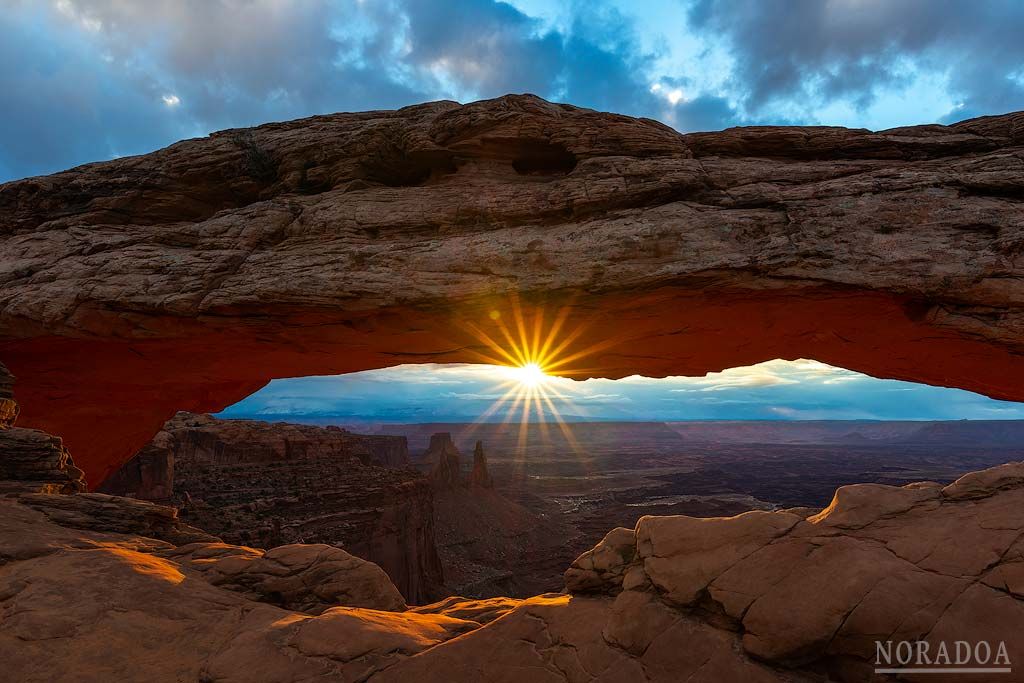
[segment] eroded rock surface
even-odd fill
[[[201,542],[220,542],[220,538],[182,522],[175,508],[132,499],[96,493],[79,493],[75,495],[50,495],[46,493],[19,494],[15,499],[21,504],[39,511],[55,523],[64,527],[104,532],[139,535],[158,539],[177,544]]]
[[[1023,655],[1015,638],[1024,617],[1024,532],[1018,513],[1024,503],[1024,462],[971,474],[946,487],[927,483],[900,488],[861,484],[839,490],[831,507],[807,519],[785,512],[753,512],[730,518],[644,517],[634,530],[616,529],[567,573],[571,593],[541,595],[523,600],[454,598],[407,610],[381,570],[329,546],[286,546],[266,552],[209,541],[182,545],[143,536],[70,527],[24,497],[0,500],[0,657],[14,681],[201,680],[209,682],[306,680],[379,681],[431,681],[530,680],[579,683],[595,681],[820,683],[886,680],[871,673],[877,640],[1005,642],[1013,663]],[[84,498],[85,494],[38,496],[56,499]],[[1017,669],[1000,680],[1024,680]],[[962,675],[961,679],[978,683],[990,679]]]
[[[1024,624],[1024,572],[1024,463],[1012,463],[967,475],[946,487],[928,482],[901,487],[861,484],[839,488],[830,507],[806,519],[793,513],[755,511],[729,518],[644,517],[636,524],[634,545],[629,545],[631,530],[615,530],[599,546],[580,557],[566,573],[567,588],[578,594],[617,594],[615,608],[635,605],[654,597],[662,604],[694,614],[737,634],[745,652],[759,660],[789,667],[822,667],[853,680],[870,672],[878,641],[927,641],[935,653],[940,641],[1005,642],[1013,662],[1024,658],[1024,647],[1015,638],[1011,624]]]
[[[221,543],[191,544],[161,552],[162,556],[201,572],[212,584],[240,592],[260,601],[273,603],[288,609],[319,615],[326,609],[340,605],[387,611],[404,611],[407,604],[381,568],[335,547],[321,544],[296,544],[280,546],[267,551]]]
[[[242,398],[275,377],[339,373],[412,362],[478,362],[488,351],[472,328],[501,340],[497,319],[509,320],[513,295],[530,311],[567,306],[564,330],[579,329],[572,351],[601,345],[577,365],[601,376],[693,374],[775,358],[811,358],[875,375],[961,387],[1001,398],[1024,399],[1024,261],[1024,216],[1024,113],[876,132],[829,127],[760,127],[684,135],[656,122],[554,104],[527,95],[467,104],[437,102],[388,111],[324,116],[189,139],[148,155],[108,161],[0,186],[0,360],[22,378],[23,424],[62,436],[95,487],[144,445],[176,410],[216,411]]]
[[[139,682],[186,680],[214,682],[279,682],[285,680],[364,681],[376,671],[479,626],[476,622],[443,616],[335,606],[312,616],[271,605],[273,594],[261,594],[259,588],[269,588],[275,571],[263,576],[262,584],[244,582],[243,572],[221,571],[231,558],[225,553],[216,561],[212,546],[177,549],[165,542],[135,536],[68,529],[56,525],[43,514],[11,500],[0,501],[0,660],[4,663],[4,677],[28,683],[74,680],[103,683],[113,680]],[[277,559],[251,558],[243,547],[233,556],[240,564],[279,564]],[[315,547],[310,551],[281,550],[285,554],[317,552]],[[215,566],[196,566],[209,559]]]
[[[61,438],[37,430],[15,427],[0,428],[0,493],[71,493],[86,490],[83,471],[76,467]],[[16,407],[12,412],[11,425],[16,414]]]

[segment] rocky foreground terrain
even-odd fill
[[[221,420],[205,415],[177,413],[146,446],[100,487],[101,491],[176,506],[182,519],[233,543],[268,548],[290,543],[321,543],[336,546],[382,567],[409,602],[422,603],[448,594],[435,542],[433,492],[427,479],[411,469],[404,437],[357,435],[341,429],[244,420]]]
[[[514,502],[494,489],[483,444],[476,442],[471,461],[464,458],[447,433],[435,433],[422,454],[411,460],[404,436],[358,435],[344,429],[252,420],[229,420],[180,412],[146,446],[100,486],[98,491],[174,506],[182,521],[203,529],[231,543],[267,548],[290,543],[319,543],[337,547],[381,566],[408,602],[418,604],[454,594],[478,597],[509,595],[520,597],[560,588],[560,576],[568,559],[563,546],[570,531],[557,519]]]
[[[470,600],[456,597],[411,609],[379,567],[331,546],[292,544],[265,551],[227,544],[178,520],[175,509],[122,497],[85,493],[81,475],[58,438],[39,436],[34,450],[25,447],[27,431],[7,420],[0,431],[3,495],[0,499],[0,654],[5,676],[18,681],[246,681],[592,681],[791,682],[872,680],[877,641],[926,641],[935,651],[941,642],[1004,643],[1011,664],[1024,657],[1018,630],[1024,619],[1024,463],[1012,463],[968,475],[947,486],[925,482],[902,487],[859,485],[840,488],[826,510],[756,511],[730,518],[642,517],[634,529],[618,528],[566,570],[565,591],[523,599]],[[1019,667],[999,680],[1024,681]],[[963,675],[958,680],[989,681],[991,675]],[[928,674],[906,674],[902,680],[932,680]]]

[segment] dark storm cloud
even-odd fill
[[[748,114],[755,116],[762,107],[782,100],[806,104],[838,97],[849,98],[860,107],[871,103],[880,88],[905,86],[922,71],[949,75],[949,93],[963,102],[952,119],[1024,109],[1024,3],[1015,0],[956,1],[910,0],[695,0],[690,7],[691,28],[726,40],[736,61],[733,74],[735,87],[743,92]]]
[[[487,0],[382,0],[359,2],[240,0],[117,2],[110,0],[59,0],[52,5],[8,0],[0,24],[0,80],[5,106],[0,112],[0,180],[53,171],[84,162],[149,151],[183,137],[203,135],[214,130],[337,111],[393,108],[431,99],[476,99],[522,91],[590,107],[660,118],[681,128],[724,126],[735,113],[718,97],[702,97],[673,105],[651,93],[648,72],[655,56],[641,50],[630,19],[599,3],[580,5],[567,29],[548,28],[508,4]]]

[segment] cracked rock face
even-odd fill
[[[214,134],[142,156],[115,160],[0,185],[0,358],[21,381],[22,424],[62,436],[95,486],[151,439],[174,411],[213,412],[248,395],[273,377],[349,372],[409,362],[477,362],[480,344],[467,325],[493,331],[492,311],[508,313],[513,295],[528,309],[568,307],[567,329],[580,325],[579,348],[602,344],[581,366],[601,376],[693,374],[775,358],[808,357],[871,374],[966,388],[1000,398],[1022,399],[1024,336],[1024,113],[878,132],[837,128],[761,127],[682,135],[658,123],[545,102],[526,95],[468,104],[439,102],[386,111],[331,115]]]
[[[805,519],[787,512],[754,511],[730,518],[644,517],[636,525],[634,546],[629,547],[627,530],[615,530],[593,550],[581,556],[566,573],[567,589],[578,594],[617,594],[612,610],[632,610],[651,601],[693,615],[737,635],[744,651],[754,659],[784,667],[833,669],[856,681],[857,672],[870,672],[877,641],[924,640],[936,651],[941,641],[1005,641],[1012,661],[1024,660],[1024,649],[1012,625],[1024,623],[1024,489],[1024,463],[1012,463],[967,475],[946,487],[927,482],[901,488],[866,483],[839,488],[829,508]],[[624,644],[630,648],[636,636],[627,631]]]

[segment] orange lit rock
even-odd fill
[[[831,507],[806,521],[786,512],[746,514],[730,518],[644,517],[633,531],[617,529],[575,564],[606,584],[576,585],[570,593],[541,595],[522,600],[454,598],[402,611],[398,593],[379,569],[326,546],[286,546],[267,552],[210,542],[185,544],[117,531],[94,511],[65,519],[51,514],[36,499],[84,500],[82,507],[131,508],[133,501],[89,494],[36,495],[0,500],[0,659],[10,680],[162,681],[195,680],[271,683],[286,681],[458,682],[491,680],[731,683],[812,683],[870,681],[877,640],[947,642],[1005,641],[1011,663],[1024,656],[1014,634],[1024,618],[1024,530],[1019,512],[1024,502],[1024,463],[1014,463],[968,475],[950,486],[860,487],[838,493]],[[1017,670],[1006,681],[1022,680]]]

